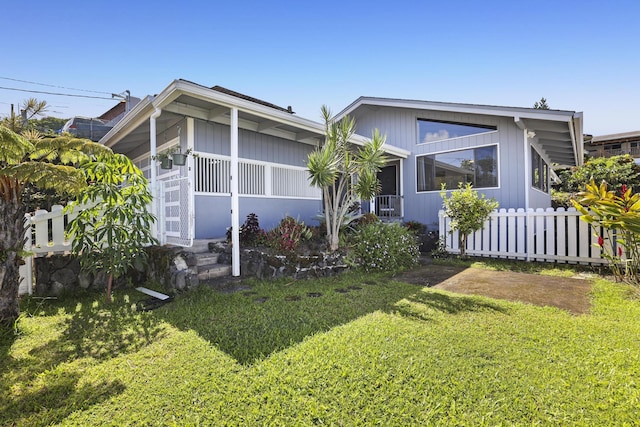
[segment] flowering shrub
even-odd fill
[[[352,260],[359,264],[367,271],[377,270],[384,271],[395,271],[415,266],[418,261],[419,251],[415,235],[405,227],[397,223],[387,224],[379,222],[363,226],[358,230],[353,248]]]
[[[267,233],[267,244],[276,249],[283,252],[290,252],[295,251],[303,240],[309,240],[312,236],[312,231],[302,222],[287,215],[280,223],[277,227]]]
[[[593,181],[585,186],[585,191],[578,193],[579,201],[572,200],[573,205],[582,213],[581,219],[591,224],[597,239],[596,245],[601,248],[601,256],[609,261],[609,266],[617,279],[636,285],[640,284],[639,268],[640,264],[640,193],[632,194],[632,190],[625,185],[621,186],[619,193],[612,191],[607,191],[607,184],[604,182],[598,186]]]

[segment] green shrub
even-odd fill
[[[356,235],[352,256],[353,260],[367,271],[377,270],[382,271],[394,271],[412,267],[418,263],[419,250],[415,235],[405,227],[397,223],[387,224],[379,222],[366,225],[360,228]]]
[[[407,229],[415,233],[416,234],[425,234],[426,232],[426,225],[423,224],[417,221],[408,221],[404,223],[404,224]]]
[[[312,236],[312,231],[301,221],[287,215],[280,223],[277,227],[267,233],[267,244],[277,250],[284,252],[290,252],[295,251],[303,240],[309,240]]]

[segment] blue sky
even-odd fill
[[[597,135],[640,130],[640,34],[638,30],[640,2],[636,1],[386,1],[184,1],[180,2],[68,1],[54,2],[40,0],[28,2],[12,1],[3,6],[0,17],[4,38],[0,59],[0,87],[105,97],[127,90],[139,98],[161,92],[173,79],[182,78],[207,86],[220,85],[285,107],[291,105],[298,115],[319,121],[320,106],[327,103],[336,114],[361,95],[452,102],[529,107],[543,96],[554,109],[584,111],[586,133]],[[0,115],[7,115],[11,104],[32,96],[49,101],[52,116],[69,117],[74,115],[97,116],[116,104],[112,100],[57,96],[0,89]],[[8,79],[24,80],[52,86],[30,84]],[[75,91],[68,88],[96,91],[101,93]]]

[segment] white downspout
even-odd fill
[[[231,174],[231,180],[230,184],[231,190],[231,205],[232,239],[232,276],[240,276],[240,255],[239,232],[239,176],[238,153],[238,108],[232,107],[230,113],[230,134]]]
[[[520,117],[514,117],[515,124],[523,131],[524,163],[524,187],[525,205],[526,235],[527,242],[526,249],[526,261],[530,261],[530,251],[532,235],[531,230],[532,230],[529,212],[530,202],[529,192],[531,176],[530,151],[528,140],[528,130],[524,122]]]
[[[160,219],[158,215],[158,205],[157,201],[158,197],[157,178],[157,172],[154,158],[157,154],[156,125],[156,119],[160,116],[162,111],[160,108],[156,108],[150,117],[150,175],[149,184],[152,195],[151,212],[157,219],[152,226],[152,234],[158,238],[160,245],[165,243],[162,238],[158,233],[158,222]]]

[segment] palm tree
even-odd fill
[[[377,177],[377,173],[386,161],[382,148],[386,139],[376,128],[371,139],[357,150],[351,142],[352,137],[355,132],[355,120],[347,116],[338,122],[331,121],[331,113],[327,106],[322,106],[322,115],[325,122],[325,131],[326,135],[324,145],[308,155],[307,165],[310,175],[311,184],[323,190],[324,210],[328,243],[331,251],[337,250],[339,243],[339,231],[347,219],[350,208],[360,200],[368,200],[379,192],[380,187]]]
[[[25,239],[25,220],[26,206],[23,202],[24,191],[31,187],[40,190],[54,189],[58,193],[74,194],[87,185],[84,173],[76,167],[81,161],[89,159],[93,155],[112,152],[108,148],[90,141],[65,136],[54,138],[30,140],[0,125],[0,325],[12,325],[19,315],[18,299],[19,279],[19,267]]]

